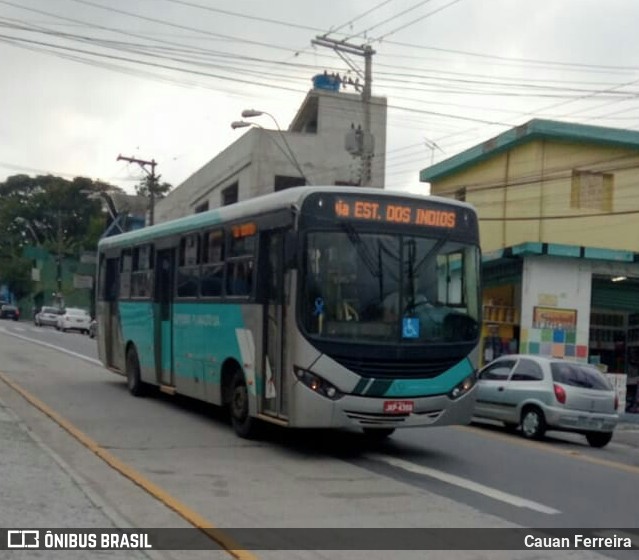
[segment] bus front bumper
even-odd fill
[[[362,428],[395,428],[454,425],[459,424],[469,424],[472,418],[475,400],[475,387],[457,399],[452,399],[447,395],[399,398],[376,398],[346,395],[334,401],[317,394],[305,387],[298,386],[299,390],[296,401],[299,408],[295,417],[299,420],[294,424],[298,427]]]

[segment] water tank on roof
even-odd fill
[[[331,75],[325,73],[316,75],[312,78],[314,89],[320,89],[334,91],[339,91],[341,83],[339,76]]]

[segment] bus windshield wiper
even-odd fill
[[[381,267],[378,267],[374,255],[372,255],[369,249],[361,239],[360,234],[355,229],[352,224],[342,222],[341,226],[346,233],[352,245],[356,248],[357,252],[365,266],[374,278],[378,278],[382,275]]]

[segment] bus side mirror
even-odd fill
[[[285,233],[284,242],[284,265],[285,269],[297,268],[297,248],[298,238],[297,233],[293,230],[289,230]]]

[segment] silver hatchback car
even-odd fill
[[[585,435],[591,447],[603,447],[609,443],[618,421],[618,397],[607,379],[595,368],[587,364],[572,362],[561,359],[529,355],[507,355],[494,360],[479,371],[474,412],[474,417],[502,421],[507,428],[515,430],[520,425],[523,437],[540,439],[547,430],[569,431]]]

